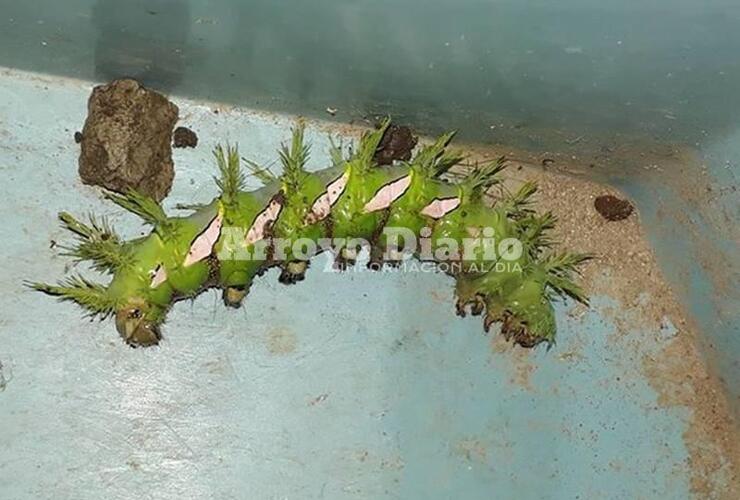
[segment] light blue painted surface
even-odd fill
[[[681,293],[680,298],[702,331],[707,359],[724,382],[731,403],[740,415],[740,239],[736,226],[740,216],[738,187],[740,144],[740,3],[735,0],[561,0],[393,0],[282,0],[38,0],[32,1],[0,0],[0,65],[96,80],[133,76],[156,88],[177,94],[259,108],[318,116],[328,107],[339,108],[337,119],[344,121],[385,112],[427,134],[457,128],[462,139],[518,145],[533,151],[568,152],[564,139],[587,137],[581,145],[598,153],[600,145],[633,140],[677,143],[698,148],[720,200],[697,206],[686,201],[674,185],[692,185],[692,179],[678,179],[674,171],[666,171],[664,180],[640,175],[640,154],[629,160],[638,166],[626,180],[620,170],[600,170],[635,198],[653,245],[659,250],[662,270]],[[657,218],[655,200],[663,197],[673,217]],[[701,267],[706,255],[721,263],[713,275]],[[681,237],[687,230],[700,233],[710,245]],[[718,289],[715,275],[723,274],[728,285]],[[690,284],[682,275],[689,268]]]
[[[21,289],[21,280],[61,277],[66,261],[49,248],[49,240],[67,238],[54,219],[60,209],[108,214],[132,235],[138,226],[101,200],[97,190],[79,185],[76,170],[77,147],[71,137],[84,119],[88,86],[70,82],[9,78],[0,78],[0,171],[3,176],[0,251],[8,263],[0,279],[0,358],[7,384],[0,397],[0,499],[53,498],[97,499],[268,498],[530,499],[539,498],[688,498],[689,472],[682,438],[689,416],[689,409],[661,407],[643,372],[643,355],[655,355],[671,338],[663,332],[632,331],[619,335],[606,310],[615,304],[606,297],[597,298],[592,309],[580,319],[567,315],[568,306],[558,307],[559,341],[556,349],[525,354],[493,350],[477,319],[454,316],[451,281],[435,274],[336,274],[320,272],[320,261],[300,286],[283,287],[271,271],[255,284],[243,310],[226,310],[213,291],[174,308],[166,328],[166,340],[160,348],[132,350],[122,345],[111,323],[82,321],[79,309]],[[243,153],[264,162],[285,138],[289,119],[243,114],[185,105],[180,115],[198,131],[202,142],[195,151],[176,150],[177,178],[167,204],[208,199],[215,193],[210,148],[218,141],[238,142]],[[314,144],[313,169],[327,164],[325,136],[311,129],[308,135]]]

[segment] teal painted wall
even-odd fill
[[[317,1],[221,0],[40,0],[24,2],[0,0],[0,65],[103,80],[123,74],[139,77],[146,83],[181,94],[248,104],[318,112],[328,106],[338,107],[346,116],[391,111],[432,127],[459,126],[470,138],[489,138],[485,133],[491,123],[512,121],[529,127],[616,130],[667,138],[698,138],[735,129],[740,105],[740,65],[736,56],[740,45],[740,4],[732,0],[604,0],[527,1],[513,0],[383,0]]]

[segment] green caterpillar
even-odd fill
[[[313,254],[331,249],[339,266],[355,264],[361,242],[370,247],[370,266],[399,265],[409,253],[456,278],[457,313],[485,314],[485,330],[498,321],[506,338],[527,347],[554,342],[556,330],[552,301],[559,295],[586,302],[582,289],[572,280],[580,264],[590,257],[584,254],[551,252],[553,242],[548,236],[556,221],[551,213],[537,214],[530,205],[537,186],[530,182],[491,205],[485,199],[486,190],[499,182],[504,159],[478,166],[457,183],[447,181],[449,170],[464,159],[448,147],[453,134],[443,135],[432,144],[419,148],[412,160],[381,168],[372,160],[388,126],[387,120],[378,129],[364,133],[355,152],[345,155],[340,148],[332,146],[333,167],[319,172],[308,172],[305,167],[309,154],[302,125],[293,130],[291,145],[284,145],[279,153],[284,172],[278,177],[248,161],[248,169],[266,185],[253,193],[244,191],[245,179],[237,149],[217,147],[214,153],[221,174],[215,179],[221,194],[208,204],[188,206],[191,216],[170,218],[156,201],[135,192],[106,194],[111,201],[142,218],[153,230],[148,236],[124,242],[105,220],[92,217],[86,224],[63,212],[59,215],[63,225],[77,236],[76,245],[65,247],[65,254],[113,276],[107,287],[75,275],[55,285],[28,283],[31,288],[81,305],[91,316],[114,317],[118,332],[132,347],[158,344],[166,314],[175,301],[194,296],[211,287],[222,288],[225,305],[239,307],[255,277],[273,266],[281,267],[280,282],[294,283],[303,279]]]

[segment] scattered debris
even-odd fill
[[[324,393],[316,397],[309,402],[309,406],[314,406],[320,403],[321,403],[327,399],[329,395],[326,393]]]
[[[465,439],[458,442],[455,447],[455,452],[468,462],[486,464],[488,461],[488,451],[485,443],[478,439]]]
[[[556,357],[561,361],[569,362],[572,361],[580,361],[586,358],[580,352],[571,350],[564,352]]]
[[[660,322],[659,335],[662,340],[668,340],[674,338],[679,332],[678,330],[667,316],[663,316]]]
[[[419,139],[413,135],[412,131],[409,127],[391,124],[386,130],[375,152],[374,159],[378,165],[388,165],[392,164],[394,160],[407,161],[411,159],[412,152]]]
[[[175,129],[173,136],[173,147],[178,148],[184,148],[188,147],[195,148],[198,143],[198,137],[196,133],[189,128],[180,126]]]
[[[608,221],[617,221],[625,219],[631,215],[634,209],[633,205],[628,200],[624,200],[612,195],[603,195],[595,198],[594,206],[597,212]]]
[[[81,136],[81,151],[79,159],[79,174],[84,183],[103,187],[112,191],[123,192],[133,188],[160,201],[169,193],[174,175],[174,167],[171,155],[171,141],[173,128],[178,118],[179,109],[161,94],[147,89],[133,79],[121,79],[94,88],[88,103],[88,114]]]

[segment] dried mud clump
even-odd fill
[[[175,129],[173,139],[173,146],[176,148],[188,148],[186,147],[194,148],[198,145],[198,137],[195,132],[188,128],[180,126]]]
[[[123,192],[133,189],[161,201],[169,192],[174,176],[174,167],[171,155],[171,143],[173,128],[178,118],[179,108],[161,94],[147,89],[133,79],[122,79],[94,88],[88,102],[88,114],[81,136],[81,153],[79,159],[79,174],[84,183],[103,187],[112,191]]]
[[[379,165],[388,165],[392,164],[394,160],[407,161],[411,159],[412,152],[418,141],[409,127],[391,124],[386,130],[375,152],[374,157],[375,162]]]
[[[603,195],[597,197],[594,202],[594,206],[598,213],[607,220],[614,221],[624,220],[631,215],[634,209],[633,205],[628,201],[612,195]]]

